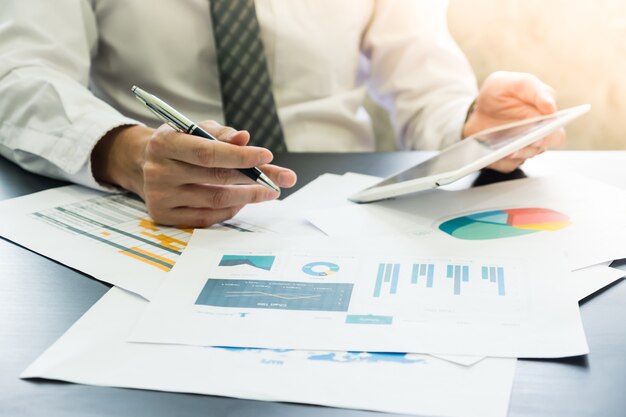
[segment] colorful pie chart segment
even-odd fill
[[[329,262],[312,262],[307,264],[302,267],[302,271],[307,274],[313,276],[318,277],[322,277],[334,274],[339,271],[339,265]]]
[[[563,229],[571,224],[569,217],[554,210],[543,208],[514,208],[509,209],[481,212],[451,219],[440,224],[439,229],[453,237],[465,240],[483,240],[504,238],[525,235],[543,231],[555,231]]]

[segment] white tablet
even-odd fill
[[[550,115],[527,119],[482,131],[463,140],[443,150],[435,156],[384,180],[350,197],[351,201],[362,203],[386,199],[437,187],[453,182],[473,172],[481,169],[511,154],[516,151],[541,139],[590,110],[590,105],[586,104],[562,110]]]

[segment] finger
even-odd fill
[[[561,146],[565,143],[566,139],[566,134],[565,129],[561,128],[548,136],[542,140],[542,144],[544,148],[548,149],[555,148]]]
[[[145,163],[143,169],[144,183],[148,187],[155,185],[159,188],[166,186],[178,187],[179,185],[188,184],[223,185],[246,184],[254,184],[254,181],[237,169],[223,168],[207,168],[174,160],[165,160],[158,163]],[[260,167],[261,171],[268,175],[271,180],[281,188],[289,188],[296,184],[297,178],[296,174],[290,169],[268,164]]]
[[[524,160],[528,159],[545,152],[545,148],[541,146],[537,146],[533,144],[525,147],[511,154],[508,158],[513,160],[518,159]]]
[[[172,159],[209,168],[247,168],[269,163],[273,157],[272,153],[268,150],[263,148],[246,146],[236,146],[219,141],[214,141],[203,138],[176,132],[168,127],[160,127],[147,146],[148,160],[151,156],[160,159]]]
[[[544,138],[532,144],[534,146],[545,149],[545,150],[555,148],[560,146],[564,144],[566,140],[566,134],[565,129],[561,128]]]
[[[224,186],[192,184],[180,186],[177,192],[166,197],[161,201],[161,205],[168,207],[179,207],[202,208],[221,209],[266,201],[275,199],[279,196],[279,192],[257,185],[246,185]]]
[[[542,114],[550,114],[555,112],[557,108],[554,89],[543,82],[538,78],[531,74],[520,74],[514,84],[514,89],[515,93],[519,99],[533,106]]]
[[[297,176],[295,172],[290,169],[269,164],[259,167],[260,170],[270,177],[271,180],[276,183],[279,187],[284,188],[289,188],[295,185],[297,181]]]
[[[244,146],[248,144],[250,137],[249,132],[245,131],[240,131],[230,127],[222,125],[213,120],[208,120],[197,123],[198,125],[221,141],[233,144],[239,146]]]
[[[243,206],[231,207],[217,210],[213,209],[193,208],[183,207],[171,209],[161,214],[152,217],[155,222],[165,225],[190,228],[204,228],[212,225],[217,224],[232,218],[240,211]]]
[[[488,166],[488,168],[495,170],[502,173],[510,173],[521,166],[524,161],[523,159],[511,158],[505,158],[498,161]]]
[[[207,168],[174,160],[166,160],[159,163],[146,163],[143,168],[144,182],[147,185],[154,184],[160,188],[168,185],[174,187],[185,184],[206,184],[221,185],[244,184],[253,184],[252,180],[237,169],[225,168]]]

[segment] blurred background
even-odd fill
[[[592,104],[592,112],[568,126],[568,142],[562,149],[626,149],[626,0],[449,0],[449,29],[471,62],[480,84],[489,73],[498,70],[523,71],[533,73],[556,89],[559,108],[585,103]],[[393,140],[384,126],[386,115],[374,109],[378,131],[381,150],[393,149]]]

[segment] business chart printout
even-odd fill
[[[137,343],[129,343],[124,340],[148,302],[118,288],[113,288],[101,299],[49,349],[22,373],[23,378],[49,378],[85,384],[216,395],[259,400],[295,402],[398,413],[448,417],[504,417],[507,413],[516,360],[508,358],[487,358],[470,367],[458,365],[426,355],[391,353],[304,351],[281,349],[221,348]]]
[[[587,348],[575,297],[563,287],[568,271],[560,265],[558,254],[546,260],[545,253],[511,245],[486,244],[478,251],[432,236],[424,237],[403,235],[351,238],[306,237],[297,239],[280,236],[215,234],[211,231],[198,231],[135,328],[131,341],[216,346],[386,352],[403,352],[514,357],[554,357],[584,354]]]
[[[164,276],[172,269],[193,233],[193,229],[168,227],[156,224],[151,220],[143,202],[137,198],[127,194],[116,194],[104,193],[76,185],[51,189],[6,201],[0,202],[0,235],[39,253],[101,280],[121,287],[149,299],[161,283]],[[244,213],[236,218],[215,226],[216,230],[231,232],[272,232],[266,226],[246,222]],[[262,219],[265,211],[263,205],[250,205],[245,211],[254,211],[253,221]],[[279,211],[277,206],[272,211]],[[265,223],[273,223],[266,219]]]
[[[440,235],[451,241],[462,240],[467,247],[482,246],[488,241],[498,241],[506,246],[510,240],[519,245],[540,245],[563,248],[568,256],[568,266],[573,270],[624,257],[626,253],[622,240],[626,226],[626,192],[607,184],[576,175],[528,178],[492,184],[469,189],[449,190],[439,189],[372,204],[345,204],[332,207],[312,208],[305,212],[305,218],[329,236],[369,236],[373,234],[408,233],[423,235]],[[344,199],[349,196],[352,175],[334,179],[334,188],[344,193]],[[332,197],[337,202],[342,196],[337,195]]]

